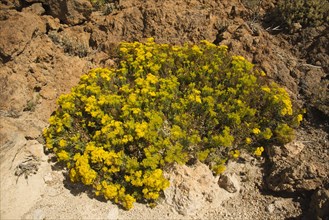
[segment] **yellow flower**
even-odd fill
[[[246,144],[250,144],[252,141],[252,139],[248,137],[245,139]]]
[[[59,133],[63,131],[63,127],[60,123],[57,128],[56,132]]]
[[[157,96],[156,95],[156,93],[154,92],[149,92],[149,95],[153,97]]]
[[[300,122],[303,120],[303,115],[302,114],[298,114],[297,117],[297,121]]]
[[[154,39],[155,40],[153,37],[149,37],[147,40],[147,43],[154,43]]]
[[[260,88],[265,92],[268,93],[272,92],[271,91],[271,90],[268,86],[264,86]]]
[[[104,197],[107,199],[114,199],[118,194],[118,186],[117,186],[113,184],[105,184],[107,185],[102,187],[104,187]]]
[[[224,51],[227,51],[228,50],[228,46],[224,45],[220,45],[219,47],[218,45],[218,48]]]
[[[201,102],[201,97],[199,96],[195,96],[195,100],[197,103],[201,103],[202,101]]]
[[[125,195],[123,202],[123,203],[122,205],[128,210],[132,208],[133,208],[133,204],[136,200],[134,197],[128,194],[129,195]]]
[[[123,47],[120,47],[120,51],[123,53],[127,53],[128,51],[128,49]]]
[[[218,165],[213,168],[213,170],[217,175],[222,173],[226,170],[226,166],[222,164]]]
[[[59,144],[62,149],[63,148],[66,146],[67,146],[67,144],[66,140],[62,139],[59,141]]]
[[[152,74],[150,72],[147,76],[146,80],[152,84],[156,84],[158,82],[158,78]]]
[[[240,151],[238,150],[233,150],[228,153],[235,159],[239,158],[240,154]]]
[[[145,57],[149,59],[152,58],[153,54],[152,56],[152,53],[148,52],[145,54]]]
[[[265,131],[262,132],[262,136],[267,140],[269,140],[272,136],[273,134],[270,128],[266,128]]]
[[[63,110],[74,110],[75,106],[75,104],[68,101],[67,101],[63,103],[62,104],[61,106]]]
[[[257,135],[258,134],[261,132],[260,129],[256,128],[255,127],[252,131],[253,133]]]
[[[254,150],[254,155],[258,157],[261,156],[264,150],[265,149],[261,146],[262,147],[257,147],[255,151]]]
[[[78,179],[78,175],[75,169],[73,167],[70,171],[70,178],[71,182],[76,182]]]
[[[232,59],[238,61],[245,61],[245,58],[242,56],[236,55],[238,56],[232,56]]]
[[[200,46],[194,45],[192,48],[193,51],[201,54],[202,52],[199,47]]]
[[[70,159],[70,157],[69,153],[63,150],[57,153],[58,160],[59,159],[61,161],[66,161]]]
[[[136,126],[135,131],[138,137],[144,137],[145,135],[145,131],[147,130],[148,126],[146,122],[141,122],[143,123],[136,123]]]

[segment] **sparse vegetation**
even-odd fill
[[[119,1],[117,0],[90,0],[92,4],[97,10],[101,10],[105,15],[109,14],[118,9],[119,9]]]
[[[318,26],[323,24],[329,22],[329,0],[314,0],[310,1],[306,0],[280,0],[278,4],[279,16],[288,26],[290,28],[296,23],[298,23],[304,27],[309,26]]]
[[[65,53],[67,53],[73,56],[79,56],[80,58],[85,57],[88,55],[89,49],[88,45],[87,45],[83,42],[82,42],[77,39],[70,39],[70,38],[66,36],[62,36],[55,32],[51,32],[50,31],[49,36],[52,40],[54,43],[58,44],[63,47]]]

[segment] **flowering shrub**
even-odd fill
[[[59,108],[49,120],[50,124],[44,132],[47,148],[56,154],[59,161],[64,161],[69,171],[71,181],[91,185],[96,195],[104,197],[130,209],[136,200],[154,203],[159,197],[162,191],[169,186],[169,182],[163,175],[163,169],[173,163],[184,164],[193,159],[197,159],[208,164],[216,174],[224,172],[226,159],[239,157],[240,153],[239,149],[245,148],[255,155],[260,157],[267,143],[273,142],[286,143],[293,139],[293,127],[297,127],[303,116],[295,113],[287,92],[276,84],[267,81],[264,72],[253,70],[253,65],[240,56],[232,56],[228,54],[226,46],[217,46],[206,41],[199,45],[172,46],[165,44],[157,44],[150,39],[145,43],[121,43],[116,69],[95,69],[82,76],[79,84],[69,94],[63,95],[58,99]]]

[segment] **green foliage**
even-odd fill
[[[284,22],[290,27],[292,27],[294,23],[299,23],[303,26],[318,26],[323,24],[329,22],[329,0],[311,0],[313,1],[305,0],[280,0],[278,4],[278,8],[280,13],[280,15]]]
[[[196,158],[208,164],[216,174],[224,172],[226,160],[238,158],[242,147],[254,152],[255,156],[260,156],[264,145],[271,142],[285,143],[293,138],[293,127],[298,125],[303,116],[294,113],[288,93],[276,84],[267,81],[264,73],[253,69],[253,65],[240,56],[232,56],[228,54],[226,46],[217,46],[206,41],[199,45],[172,46],[165,44],[157,44],[151,38],[145,43],[121,43],[116,69],[95,69],[82,76],[79,84],[69,94],[61,96],[58,100],[59,108],[49,120],[50,125],[44,132],[47,148],[56,154],[59,161],[65,161],[72,181],[92,186],[96,194],[130,209],[135,201],[145,201],[153,204],[170,183],[163,175],[163,169],[174,163],[184,164]]]

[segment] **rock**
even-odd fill
[[[303,163],[299,160],[295,163],[289,160],[286,162],[281,161],[283,160],[278,160],[274,165],[270,174],[267,179],[267,182],[270,189],[276,191],[285,191],[289,192],[314,190],[322,185],[322,180],[318,178],[318,173],[321,168],[316,166],[315,164],[310,162],[310,164]]]
[[[286,152],[286,155],[290,157],[293,157],[300,153],[304,148],[306,146],[302,143],[304,142],[298,141],[294,141],[284,145],[284,148]]]
[[[18,132],[14,127],[8,127],[12,125],[7,124],[0,124],[7,127],[5,132],[3,128],[5,127],[0,126],[0,151],[1,149],[0,156],[0,163],[1,165],[7,163],[6,166],[10,165],[10,160],[6,158],[8,158],[8,152],[12,152],[12,156],[18,152],[13,152],[14,151],[11,149],[19,149],[23,148],[27,141],[22,133]],[[11,165],[12,168],[15,165]],[[1,122],[3,122],[1,117]]]
[[[283,192],[302,192],[315,190],[327,184],[328,184],[328,175],[329,171],[328,154],[325,153],[329,146],[320,142],[328,135],[323,130],[313,130],[312,135],[308,136],[309,140],[304,142],[300,141],[295,141],[282,147],[278,146],[269,147],[266,150],[269,157],[269,168],[266,175],[266,183],[268,188],[274,191]],[[298,134],[298,136],[303,136],[306,134]]]
[[[229,192],[232,193],[238,192],[240,189],[240,184],[235,174],[225,174],[221,175],[218,181],[219,186]]]
[[[33,215],[33,220],[41,220],[45,219],[45,212],[44,214],[43,210],[39,209],[35,209],[37,210],[34,210]]]
[[[275,205],[271,203],[272,204],[270,204],[266,207],[266,211],[270,213],[273,213],[275,210]]]
[[[58,18],[54,18],[51,16],[43,16],[43,17],[46,21],[47,29],[50,30],[56,30],[56,31],[61,27],[60,20]]]
[[[329,70],[329,64],[327,68],[325,68],[325,66],[321,68],[311,65],[305,64],[304,68],[305,74],[306,72],[305,76],[301,82],[301,85],[302,91],[310,102],[314,108],[318,109],[323,114],[328,118],[329,114],[329,108],[327,103],[329,102],[329,96],[328,89],[329,85],[328,74],[326,74],[324,70]],[[317,114],[318,116],[319,112],[314,111],[316,112],[312,114]],[[329,55],[325,58],[328,59]],[[322,121],[328,121],[328,119]]]
[[[237,1],[203,1],[199,0],[183,1],[172,0],[164,1],[151,0],[147,1],[118,1],[119,7],[106,16],[100,11],[92,11],[89,0],[2,0],[0,4],[0,121],[0,150],[1,178],[1,195],[1,200],[5,198],[0,215],[5,219],[20,219],[25,212],[30,211],[29,219],[43,215],[42,210],[50,218],[58,219],[58,209],[67,208],[62,213],[64,218],[80,218],[88,216],[90,210],[85,208],[85,216],[75,210],[82,202],[72,203],[70,198],[79,199],[75,196],[63,197],[63,203],[57,203],[58,190],[49,186],[57,181],[58,187],[64,182],[56,180],[56,176],[45,176],[39,172],[30,180],[28,191],[25,180],[18,182],[24,187],[17,191],[16,177],[12,173],[15,166],[25,158],[25,150],[19,151],[29,144],[38,144],[30,140],[41,136],[41,126],[33,124],[40,121],[46,123],[50,115],[57,107],[55,99],[61,94],[69,92],[70,88],[78,83],[80,75],[99,65],[110,66],[112,62],[108,59],[113,51],[113,45],[121,41],[142,41],[151,36],[159,43],[182,44],[186,42],[195,43],[205,39],[211,42],[217,40],[217,44],[230,44],[230,53],[242,55],[267,71],[268,78],[277,82],[292,91],[292,97],[301,99],[307,107],[313,106],[325,113],[328,108],[326,103],[328,79],[327,75],[329,63],[328,48],[328,27],[318,27],[318,31],[313,31],[307,28],[298,30],[303,35],[287,36],[282,32],[277,36],[269,34],[262,28],[256,28],[249,24],[250,29],[243,25],[246,21],[241,18],[250,17]],[[304,146],[275,146],[269,157],[269,169],[266,175],[266,182],[271,190],[282,192],[303,192],[320,188],[328,184],[328,143],[324,134],[319,139],[312,139],[313,133],[305,134]],[[199,169],[205,174],[194,175],[195,167],[187,167],[174,174],[179,180],[168,190],[166,200],[176,210],[193,218],[214,219],[202,216],[203,210],[221,203],[221,197],[228,198],[234,194],[218,187],[217,179],[212,177],[208,169]],[[245,164],[239,163],[231,172],[239,172],[238,178],[245,181],[241,187],[246,193],[256,189],[263,180],[260,171],[255,172],[247,167],[249,158]],[[225,215],[233,219],[253,219],[247,216],[259,216],[257,213],[263,214],[261,208],[250,215],[250,210],[240,210],[235,205],[232,212],[225,210]],[[39,188],[32,181],[41,176],[40,184],[55,192],[49,197],[40,198],[39,195],[33,197],[28,193],[36,193]],[[26,111],[27,103],[37,96],[41,97],[36,104],[35,112]],[[110,210],[106,207],[102,218],[117,219],[117,210]],[[276,201],[269,204],[269,210],[274,209],[273,213],[285,206]],[[315,202],[319,210],[328,210],[325,202]],[[246,196],[241,205],[249,204],[257,199]],[[93,217],[99,217],[100,208],[95,205]],[[257,207],[266,207],[269,202],[254,203]],[[29,207],[24,205],[32,205],[35,200],[39,200],[39,206]],[[34,215],[34,210],[39,207],[43,207],[41,212]],[[87,198],[83,204],[97,201]],[[190,216],[190,213],[201,213],[198,217]],[[310,38],[307,33],[315,32],[316,35]],[[51,39],[52,35],[58,37],[58,42]],[[230,13],[236,17],[229,20]],[[295,36],[298,42],[290,38]],[[150,213],[144,213],[144,218]],[[282,214],[276,218],[283,218]]]
[[[90,1],[88,0],[26,0],[27,2],[32,3],[37,3],[41,2],[42,4],[46,5],[48,9],[48,13],[55,18],[57,18],[63,22],[65,24],[71,25],[75,25],[80,24],[86,21],[89,17],[92,11],[92,5]]]
[[[111,220],[117,220],[119,217],[119,211],[118,207],[113,205],[114,206],[111,206],[106,217],[106,219]]]
[[[45,33],[46,29],[45,25],[39,17],[30,13],[21,13],[14,11],[2,11],[1,9],[0,13],[8,13],[5,15],[9,18],[5,20],[0,20],[0,56],[2,60],[6,62],[21,53],[25,49],[27,44],[31,41],[32,38],[41,33]]]
[[[38,15],[43,15],[45,13],[45,9],[43,8],[42,3],[35,3],[30,6],[26,8],[22,8],[24,9],[21,11],[26,12]]]
[[[26,148],[31,155],[35,158],[40,161],[47,161],[48,157],[46,156],[44,152],[44,148],[42,144],[35,140],[28,140],[26,144]]]
[[[51,173],[47,173],[43,178],[45,183],[48,184],[49,184],[53,181],[53,177]]]
[[[323,188],[318,190],[313,194],[312,199],[310,204],[309,215],[315,217],[314,219],[324,220],[328,219],[329,215],[329,190]]]
[[[94,65],[90,61],[81,59],[64,52],[64,48],[61,48],[61,45],[57,45],[46,35],[38,35],[25,42],[24,50],[18,47],[20,52],[18,57],[13,52],[6,48],[8,44],[14,49],[17,45],[12,46],[9,42],[3,44],[6,46],[4,51],[8,51],[12,60],[6,63],[4,67],[0,68],[0,89],[1,95],[0,110],[5,116],[17,117],[21,115],[24,111],[28,111],[28,104],[32,104],[35,115],[31,118],[32,122],[35,117],[42,117],[42,120],[47,121],[50,115],[56,106],[56,102],[52,101],[62,94],[68,92],[72,86],[77,84],[80,76],[90,70]],[[73,45],[80,46],[78,45],[88,46],[88,33],[76,31],[73,27],[74,31],[70,31],[72,37],[75,32],[80,39],[75,38],[71,39]],[[20,27],[20,22],[19,18],[15,23],[16,16],[24,15],[29,13],[9,13],[8,16],[14,18],[9,21],[14,26]],[[74,51],[80,51],[74,49],[78,47],[73,47]],[[42,50],[39,48],[42,44]],[[38,18],[35,22],[38,23]],[[1,31],[0,35],[4,34]],[[75,28],[81,30],[82,28]]]
[[[211,42],[215,40],[219,29],[223,27],[229,20],[227,15],[231,12],[229,10],[227,14],[222,11],[226,8],[221,1],[208,1],[206,4],[201,1],[182,1],[178,2],[174,0],[164,1],[158,1],[153,0],[143,3],[140,1],[120,1],[119,6],[120,9],[112,13],[105,17],[99,13],[92,13],[91,19],[98,24],[99,28],[93,28],[92,33],[92,39],[99,48],[104,48],[104,53],[109,47],[109,42],[128,41],[142,41],[149,37],[154,37],[158,43],[162,43],[183,44],[187,42],[198,42],[205,39]]]
[[[291,198],[282,198],[276,197],[278,198],[274,201],[273,201],[265,207],[266,212],[267,212],[273,215],[270,216],[279,215],[281,215],[289,210],[296,213],[296,214],[299,213],[300,206],[299,202],[295,201]]]
[[[87,20],[90,15],[92,10],[92,6],[89,0],[42,0],[43,3],[48,5],[49,9],[49,13],[54,17],[60,19],[63,23],[71,25],[76,25],[82,23]]]
[[[1,3],[0,7],[2,8],[0,9],[17,9],[22,7],[21,3],[22,4],[23,3],[19,0],[2,0]]]
[[[17,74],[14,73],[13,69],[4,67],[0,69],[0,89],[2,102],[0,102],[0,110],[4,112],[6,116],[12,117],[16,117],[20,116],[27,103],[27,101],[33,97],[33,94],[31,90],[29,90],[28,85],[25,78]],[[0,41],[1,44],[1,38]],[[1,31],[0,34],[1,36]]]
[[[176,166],[172,172],[168,174],[170,181],[170,187],[165,190],[165,201],[170,205],[179,213],[183,215],[190,216],[194,215],[205,208],[211,205],[220,205],[223,200],[227,199],[232,195],[224,190],[218,187],[217,180],[213,175],[209,168],[204,164],[198,162],[194,167],[182,166]]]
[[[293,23],[292,26],[291,33],[292,33],[296,32],[302,28],[302,25],[299,23]]]

